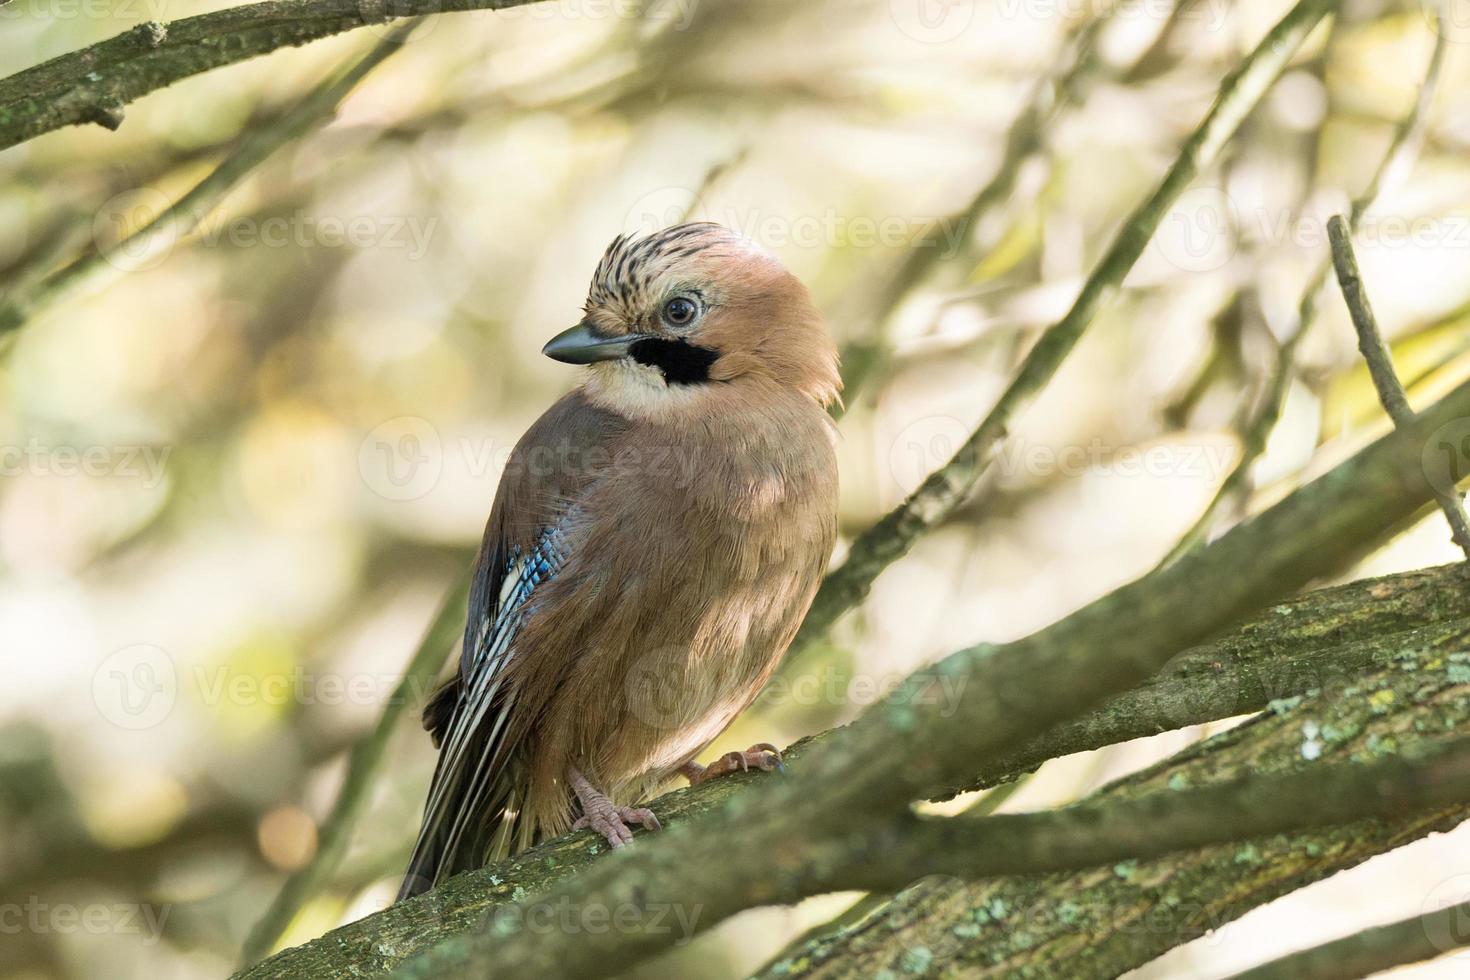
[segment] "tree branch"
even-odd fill
[[[823,636],[840,615],[863,600],[879,574],[963,502],[983,474],[994,451],[1012,423],[1048,383],[1104,304],[1111,298],[1142,253],[1161,220],[1192,180],[1218,158],[1220,151],[1337,0],[1301,0],[1222,82],[1212,107],[1181,148],[1176,159],[1152,194],[1133,211],[1085,282],[1068,313],[1040,336],[1007,388],[978,427],[948,462],[931,474],[907,500],[855,540],[843,565],[827,576],[787,656],[797,655],[803,646]]]
[[[1058,810],[985,817],[922,818],[906,815],[868,833],[840,838],[834,843],[846,860],[823,861],[836,870],[819,883],[823,890],[881,890],[897,888],[931,873],[977,878],[1084,869],[1130,859],[1147,859],[1210,845],[1377,818],[1399,817],[1470,801],[1470,739],[1463,738],[1416,755],[1390,756],[1379,760],[1298,767],[1266,776],[1247,776],[1196,789],[1165,790],[1123,800],[1095,800]],[[1468,632],[1462,627],[1455,638],[1463,645]]]
[[[1240,457],[1196,521],[1183,535],[1161,562],[1165,565],[1209,538],[1221,507],[1231,499],[1249,496],[1253,466],[1264,453],[1270,436],[1279,421],[1290,388],[1297,349],[1314,323],[1318,305],[1332,267],[1332,257],[1323,258],[1300,296],[1294,322],[1279,345],[1265,392],[1250,422],[1244,428]],[[1364,189],[1351,202],[1348,221],[1353,230],[1376,201],[1390,175],[1405,173],[1416,157],[1439,78],[1447,43],[1447,33],[1431,12],[1434,45],[1415,101],[1409,112],[1396,125],[1388,147]]]
[[[1402,819],[1360,821],[1334,829],[1256,838],[1239,846],[1217,846],[1146,861],[1129,860],[1091,871],[966,882],[933,876],[914,885],[861,922],[808,943],[760,973],[760,980],[841,980],[902,972],[919,954],[930,975],[1026,976],[1035,980],[1111,980],[1181,944],[1209,932],[1282,895],[1426,835],[1458,825],[1470,810],[1462,804]],[[1348,760],[1368,762],[1421,751],[1453,738],[1470,724],[1470,636],[1463,630],[1430,645],[1406,639],[1392,662],[1359,677],[1354,685],[1276,704],[1272,710],[1099,791],[1088,802],[1095,805],[1187,792],[1244,778],[1274,778]]]
[[[1365,977],[1395,968],[1436,958],[1452,950],[1470,945],[1470,932],[1463,927],[1470,915],[1470,901],[1390,924],[1368,929],[1316,947],[1297,952],[1235,975],[1231,980],[1340,980],[1345,977]]]
[[[105,246],[94,240],[90,247],[60,269],[14,289],[0,306],[0,339],[22,326],[52,302],[109,269],[119,273],[137,260],[131,256],[170,247],[197,227],[209,213],[234,187],[280,148],[295,141],[334,115],[339,104],[365,76],[402,47],[408,28],[399,28],[344,72],[319,84],[289,111],[248,136],[203,179],[171,205],[118,242]]]
[[[1385,411],[1397,427],[1408,425],[1415,418],[1406,393],[1395,372],[1390,354],[1381,335],[1361,278],[1351,243],[1351,228],[1339,214],[1330,219],[1328,225],[1333,261],[1343,296],[1359,339],[1359,348]],[[1450,526],[1453,539],[1470,560],[1470,523],[1457,493],[1436,488],[1436,499]]]
[[[358,28],[420,15],[521,6],[534,0],[269,0],[164,23],[150,21],[96,45],[53,59],[0,80],[0,151],[65,126],[96,123],[114,130],[121,125],[126,104],[189,76],[266,54],[286,46],[296,46]]]
[[[1362,671],[1387,664],[1406,647],[1427,646],[1470,626],[1470,597],[1457,566],[1443,566],[1311,592],[1278,605],[1222,637],[1179,655],[1160,676],[1076,721],[1061,725],[985,768],[972,783],[974,789],[1001,784],[1054,757],[1264,708],[1272,701],[1301,695],[1311,689],[1337,690],[1356,682]],[[336,975],[350,964],[384,971],[442,938],[476,927],[493,909],[519,895],[539,893],[596,861],[601,849],[595,835],[585,831],[549,842],[506,862],[454,879],[416,902],[403,903],[337,929],[327,937],[285,952],[241,976],[252,978]],[[754,774],[667,793],[651,804],[667,827],[719,809],[746,785],[762,783],[766,777]],[[810,750],[838,732],[828,732],[797,744],[785,754],[792,778],[799,778]]]

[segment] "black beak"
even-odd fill
[[[634,333],[617,336],[606,336],[596,333],[584,322],[556,335],[543,348],[542,353],[553,359],[564,363],[580,365],[616,359],[627,355],[631,347],[640,340],[647,339],[646,335]]]

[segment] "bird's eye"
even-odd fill
[[[698,306],[691,300],[684,297],[677,297],[668,301],[664,308],[664,317],[669,324],[676,326],[684,326],[692,322],[698,312]]]

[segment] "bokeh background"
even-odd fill
[[[68,129],[0,153],[0,308],[24,308],[23,325],[0,340],[0,976],[13,977],[221,977],[287,874],[309,861],[344,772],[344,752],[373,725],[438,605],[472,557],[506,454],[522,431],[575,377],[537,353],[546,338],[574,321],[595,261],[612,236],[692,217],[725,222],[767,246],[812,288],[846,354],[852,384],[841,423],[842,527],[849,538],[903,498],[977,423],[1038,331],[1058,317],[1122,220],[1155,184],[1233,64],[1289,6],[1280,0],[561,0],[528,8],[430,19],[345,98],[335,118],[292,140],[200,208],[133,235],[257,134],[277,133],[304,96],[375,45],[387,31],[362,31],[193,78],[131,106],[121,130]],[[1347,0],[1336,23],[1316,34],[1215,167],[1185,194],[1120,292],[1016,431],[974,502],[881,577],[870,599],[711,750],[791,740],[853,717],[850,678],[894,679],[962,645],[1022,636],[1155,565],[1199,516],[1236,460],[1303,288],[1326,253],[1325,219],[1362,188],[1414,98],[1437,31],[1416,2]],[[1455,0],[1438,29],[1450,42],[1419,158],[1392,176],[1357,240],[1368,290],[1417,404],[1470,374],[1470,6]],[[1426,840],[1262,909],[1138,971],[1137,977],[1218,977],[1273,954],[1418,911],[1447,877],[1470,870],[1470,835]],[[1244,497],[1222,507],[1217,531],[1386,429],[1334,291],[1297,351],[1283,408]],[[416,828],[433,756],[412,704],[398,727],[345,861],[286,933],[291,945],[387,904]],[[0,63],[15,71],[152,19],[169,20],[225,6],[181,0],[12,0],[0,9]],[[853,899],[840,896],[739,916],[641,975],[739,977]],[[1193,730],[1052,763],[1003,805],[1012,811],[1068,801],[1203,734]],[[1346,579],[1455,559],[1437,513],[1343,575]],[[1464,960],[1404,969],[1402,976],[1463,976]],[[44,278],[89,253],[83,275]]]

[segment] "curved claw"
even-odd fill
[[[764,771],[785,772],[784,760],[780,751],[772,743],[755,743],[744,751],[729,752],[715,760],[707,767],[701,767],[691,761],[679,770],[689,779],[691,785],[697,785],[708,780],[755,768]]]
[[[602,836],[612,848],[617,849],[633,841],[630,825],[636,823],[650,831],[662,830],[661,824],[654,813],[646,807],[620,807],[611,805],[605,808],[600,808],[577,819],[572,826],[572,830],[592,829]]]

